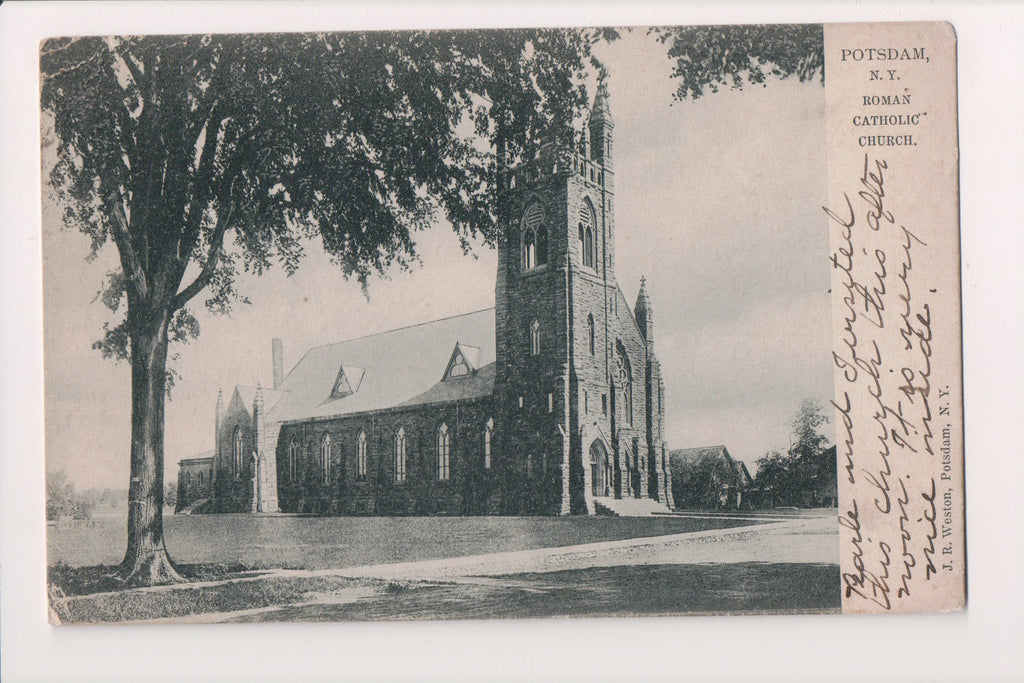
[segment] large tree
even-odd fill
[[[835,497],[836,481],[836,466],[834,449],[828,449],[828,438],[821,433],[821,427],[829,421],[822,405],[815,400],[803,400],[790,423],[792,430],[790,449],[785,453],[771,451],[757,461],[756,485],[764,491],[770,491],[774,502],[783,505],[812,506],[830,502]]]
[[[65,211],[65,224],[90,235],[94,254],[112,241],[121,266],[109,275],[103,303],[124,316],[94,345],[105,354],[131,363],[132,431],[127,548],[119,571],[128,582],[153,583],[180,580],[163,540],[164,401],[168,386],[168,346],[199,333],[188,305],[202,292],[209,308],[224,312],[236,300],[235,277],[240,268],[258,274],[277,263],[290,273],[298,267],[306,242],[318,240],[347,276],[366,284],[370,276],[394,265],[405,268],[415,257],[413,232],[445,215],[467,248],[472,236],[493,242],[504,202],[503,168],[531,154],[541,138],[566,143],[587,99],[583,81],[595,66],[590,50],[596,40],[616,38],[614,30],[560,30],[382,32],[377,33],[57,38],[41,46],[42,108],[53,122],[57,160],[49,179]],[[810,77],[820,69],[821,27],[755,27],[747,29],[664,29],[657,33],[678,65],[679,98],[695,97],[724,83],[763,82],[767,63],[773,75]]]
[[[275,263],[292,273],[298,266],[306,239],[317,239],[347,275],[362,281],[396,263],[404,267],[415,254],[412,233],[443,213],[467,245],[471,235],[493,240],[501,200],[500,160],[515,162],[542,135],[567,136],[587,97],[583,85],[593,33],[563,30],[487,32],[434,32],[52,39],[41,47],[42,107],[52,118],[58,157],[50,179],[65,210],[65,221],[90,235],[94,253],[110,240],[116,245],[121,267],[110,275],[103,302],[125,314],[121,323],[107,327],[97,349],[131,363],[132,426],[128,544],[120,570],[127,581],[147,583],[180,580],[163,540],[164,401],[168,386],[168,344],[199,331],[187,304],[203,291],[207,307],[224,310],[235,300],[234,277],[239,267],[258,274]]]

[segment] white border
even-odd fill
[[[1022,275],[1024,196],[1024,10],[1013,6],[879,5],[821,8],[815,6],[625,7],[548,3],[543,4],[369,6],[323,4],[53,4],[6,3],[0,10],[0,151],[0,294],[3,314],[0,431],[4,438],[0,476],[0,664],[4,680],[466,680],[744,680],[755,675],[758,680],[986,680],[1023,677],[1024,585],[1019,576],[1024,559],[1024,517],[1020,489],[1024,477],[1019,428],[1024,409],[1024,279]],[[789,22],[789,21],[951,20],[959,34],[959,68],[969,579],[968,612],[954,615],[862,617],[724,617],[496,622],[224,626],[48,627],[43,606],[42,397],[37,50],[40,38],[62,34],[282,30],[397,27]]]

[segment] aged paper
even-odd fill
[[[47,465],[48,597],[51,623],[320,621],[944,611],[963,607],[965,582],[957,183],[955,40],[949,25],[935,23],[558,29],[53,37],[40,44]]]
[[[16,367],[5,385],[6,454],[2,461],[2,662],[4,680],[217,680],[402,678],[428,680],[623,680],[638,677],[680,680],[915,680],[919,678],[993,680],[1021,676],[1021,659],[1009,656],[1020,637],[1022,589],[1013,568],[1024,562],[1018,489],[1024,471],[1018,453],[1022,339],[1019,217],[1022,213],[1020,151],[1021,67],[1024,63],[1024,14],[1013,6],[846,6],[841,8],[744,6],[731,13],[719,6],[688,10],[678,5],[649,12],[642,8],[497,6],[495,15],[470,7],[337,8],[324,4],[257,7],[234,13],[216,5],[87,7],[79,5],[4,3],[0,43],[6,96],[0,107],[5,165],[0,189],[4,211],[5,355]],[[579,619],[359,625],[290,624],[265,626],[68,628],[47,626],[44,602],[46,550],[42,537],[44,514],[42,347],[40,278],[38,53],[40,41],[59,35],[139,35],[432,26],[600,25],[893,20],[946,18],[956,27],[963,225],[964,366],[966,426],[970,591],[968,610],[958,614],[860,618],[808,616],[728,619]],[[114,423],[121,436],[108,442],[75,427],[76,411],[57,411],[78,448],[101,470],[107,460],[93,458],[97,447],[124,462],[124,408],[98,390],[77,405],[100,405],[89,419]],[[837,228],[821,209],[843,207],[842,193],[858,190],[864,167],[858,158],[840,192],[823,188],[811,204],[827,242],[815,257],[801,253],[789,266],[821,256],[827,264],[824,298],[832,268],[826,234]],[[199,373],[185,366],[169,415],[196,401],[195,429],[208,436],[217,386],[192,393],[188,388]],[[95,318],[77,317],[78,324],[61,353],[99,388],[110,384],[92,370],[104,362],[73,350],[99,338]],[[84,293],[73,305],[88,311],[107,264],[76,267],[88,250],[76,248],[59,265]],[[254,359],[266,387],[271,380],[270,342],[283,328],[235,333],[236,338],[257,337],[257,348],[233,352]],[[663,362],[687,345],[668,350],[666,289],[650,277],[657,312],[659,357]],[[764,107],[758,135],[795,126],[824,149],[824,128],[775,117]],[[195,561],[180,543],[181,517],[165,514],[172,557],[183,565]],[[840,570],[839,515],[835,514],[832,584],[837,606],[846,587]],[[203,323],[202,337],[184,349],[184,363],[215,343],[220,323]],[[176,479],[176,457],[190,458],[208,448],[202,445],[168,448],[166,480]],[[104,562],[117,563],[124,549],[123,528],[111,537]],[[692,162],[721,169],[719,160],[704,147],[690,149]],[[286,366],[311,345],[285,339]],[[81,386],[65,376],[59,385],[61,399],[74,399]],[[830,335],[824,345],[831,412],[833,361]],[[728,253],[753,271],[766,267],[748,252]],[[618,132],[624,130],[623,96],[612,91]],[[719,333],[702,339],[707,347],[738,348]],[[437,307],[422,311],[422,321],[460,312]],[[108,479],[115,490],[127,487],[127,469]],[[759,343],[766,341],[764,320],[750,322]],[[705,275],[711,286],[724,287],[730,279],[711,272]],[[634,231],[620,208],[620,239]],[[754,150],[747,135],[717,138],[723,148],[738,138]],[[735,198],[750,188],[736,173]],[[735,456],[748,457],[730,438],[723,439]],[[672,438],[671,448],[693,446],[692,439]],[[311,286],[286,304],[298,309]],[[620,258],[636,252],[636,247],[619,245]],[[75,478],[79,493],[95,485]],[[688,274],[688,293],[697,272],[679,267]],[[229,381],[248,381],[242,372],[233,372]],[[770,158],[751,155],[767,169]],[[672,381],[673,391],[691,381]],[[743,223],[720,222],[719,230]]]
[[[831,243],[836,425],[840,511],[841,562],[844,612],[937,611],[962,608],[966,599],[959,253],[956,40],[951,24],[829,24],[825,30],[829,203],[825,210],[831,220]]]

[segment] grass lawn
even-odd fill
[[[275,568],[324,569],[445,558],[673,534],[750,525],[756,522],[731,518],[700,519],[680,517],[315,517],[232,515],[166,516],[165,533],[168,549],[177,563],[200,565],[237,565],[251,569]],[[47,528],[48,560],[51,565],[59,563],[74,567],[118,564],[123,555],[126,538],[124,517],[107,517],[83,527],[52,526]]]
[[[656,557],[659,546],[642,545],[626,554],[622,566],[591,566],[587,560],[573,568],[539,572],[514,564],[488,575],[425,576],[423,580],[387,579],[387,572],[362,579],[336,575],[280,572],[273,569],[327,569],[451,558],[750,526],[760,522],[723,516],[619,518],[605,517],[492,517],[318,518],[285,516],[213,515],[168,517],[167,536],[170,552],[193,583],[171,587],[124,590],[111,571],[122,555],[125,522],[109,518],[85,525],[48,527],[51,598],[58,619],[63,623],[118,622],[153,619],[228,621],[439,619],[652,615],[728,612],[802,612],[835,611],[839,604],[838,567],[827,560],[792,561],[802,554],[779,550],[805,541],[813,547],[830,543],[834,534],[827,527],[794,528],[698,541],[723,544],[722,554],[712,553],[704,563],[667,564]],[[635,563],[636,553],[650,553],[651,561]]]
[[[516,574],[474,582],[440,583],[413,583],[370,598],[333,604],[329,600],[238,616],[231,621],[315,621],[506,618],[645,616],[728,613],[803,613],[838,612],[840,605],[840,574],[837,564],[747,563],[726,564],[654,565],[603,567],[545,573]]]
[[[840,605],[839,568],[831,564],[742,562],[729,564],[649,565],[598,567],[543,573],[522,573],[492,577],[469,577],[448,581],[390,581],[329,576],[301,577],[269,575],[253,579],[175,587],[169,590],[137,590],[72,597],[60,601],[56,609],[63,623],[94,623],[157,619],[245,622],[284,621],[366,621],[389,620],[641,616],[731,613],[801,613],[838,612]]]

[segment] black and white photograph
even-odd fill
[[[1014,433],[1021,407],[1020,233],[1020,76],[1024,11],[1006,6],[929,5],[737,6],[559,3],[4,3],[0,8],[0,99],[4,388],[0,469],[0,675],[6,680],[716,681],[1013,680],[1021,625],[1019,462]]]
[[[840,598],[827,215],[822,25],[714,26],[55,38],[40,45],[44,210],[48,585],[52,622],[354,620],[837,612]]]

